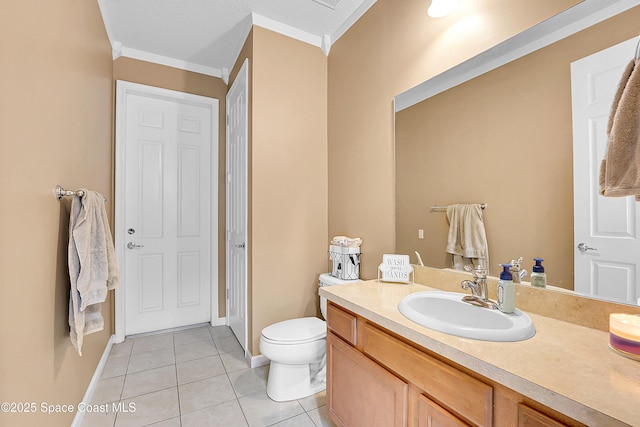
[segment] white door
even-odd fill
[[[124,334],[128,335],[212,321],[211,283],[212,247],[212,202],[211,174],[215,174],[217,164],[212,164],[212,148],[217,137],[217,100],[118,81],[119,109],[118,114],[122,119],[118,131],[120,135],[116,195],[117,209],[121,214],[117,228],[124,299]]]
[[[575,291],[609,300],[637,304],[640,296],[640,240],[638,234],[640,223],[640,214],[634,197],[604,197],[599,194],[599,170],[601,161],[606,153],[607,139],[606,129],[613,100],[624,69],[634,55],[637,42],[636,38],[571,63],[574,157],[574,245]]]
[[[246,352],[247,346],[247,269],[246,265],[247,243],[247,156],[248,134],[248,60],[245,61],[226,97],[227,119],[226,173],[227,177],[226,189],[227,223],[226,269],[227,297],[227,323]]]

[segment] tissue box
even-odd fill
[[[610,328],[610,347],[628,357],[640,360],[640,315],[622,314],[610,314],[609,330]]]

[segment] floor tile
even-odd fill
[[[129,362],[129,356],[125,357],[108,358],[105,364],[101,377],[101,379],[108,378],[125,375],[127,370],[127,366]]]
[[[150,424],[145,427],[181,427],[181,421],[180,417],[176,417],[171,419],[162,421],[157,423]]]
[[[230,380],[237,397],[248,395],[260,391],[266,391],[267,379],[268,378],[269,366],[267,365],[256,368],[237,371],[235,371],[228,374]]]
[[[182,427],[200,427],[204,426],[213,427],[247,427],[248,425],[244,415],[237,400],[232,400],[194,412],[183,414],[181,418],[182,422]]]
[[[311,410],[316,409],[322,406],[326,405],[326,390],[315,394],[298,400],[298,401],[307,412]]]
[[[84,417],[82,423],[82,427],[113,427],[115,423],[116,413],[112,411],[106,412],[85,412]]]
[[[130,356],[132,350],[133,344],[133,340],[125,340],[124,342],[113,345],[111,349],[108,358],[116,357],[121,357]]]
[[[198,411],[207,407],[216,405],[220,403],[236,399],[236,395],[226,374],[178,386],[180,399],[180,406],[181,414]]]
[[[242,350],[242,348],[234,335],[218,338],[214,340],[216,348],[218,349],[219,353],[225,353]]]
[[[268,426],[295,416],[304,412],[303,408],[297,401],[281,402],[276,402],[270,399],[265,392],[259,392],[239,398],[238,400],[250,427],[257,427]]]
[[[133,355],[130,358],[127,370],[128,374],[175,364],[175,352],[173,348],[145,352]]]
[[[227,326],[217,326],[213,327],[209,326],[209,331],[211,336],[215,341],[215,339],[224,337],[229,336],[233,334],[232,330]]]
[[[124,399],[177,386],[176,375],[176,369],[174,365],[157,368],[127,375],[125,379],[122,394],[122,398]]]
[[[307,412],[317,427],[336,427],[336,425],[331,419],[328,412],[327,406],[322,406],[317,409],[312,410]]]
[[[121,401],[122,407],[130,410],[127,412],[118,412],[116,418],[115,427],[135,427],[144,426],[178,417],[179,415],[178,393],[176,387],[170,388],[146,394]]]
[[[315,427],[315,425],[309,416],[305,413],[293,417],[285,420],[272,425],[272,427]]]
[[[226,372],[219,356],[216,355],[176,364],[178,384],[184,384],[204,379],[215,376],[226,374]]]
[[[235,371],[247,369],[249,368],[249,364],[245,358],[243,349],[238,351],[236,351],[225,353],[220,353],[220,357],[225,368],[228,373]]]
[[[112,402],[118,402],[121,398],[125,377],[126,376],[120,376],[116,377],[106,378],[99,380],[91,400],[91,404],[98,404]]]
[[[174,342],[174,346],[178,346],[183,345],[190,344],[201,341],[207,341],[212,340],[212,338],[208,327],[202,327],[198,328],[173,333]]]
[[[212,341],[202,341],[190,344],[178,346],[175,347],[175,355],[177,363],[193,360],[218,354],[218,351]]]
[[[138,338],[134,338],[133,343],[132,356],[141,353],[168,349],[173,348],[173,334],[163,334],[161,335],[157,335],[145,337]]]

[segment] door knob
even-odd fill
[[[234,246],[237,248],[245,248],[245,243],[241,243],[243,244],[238,244]]]
[[[597,248],[590,247],[585,243],[579,243],[577,247],[579,251],[584,253],[585,252],[589,250],[597,250]]]
[[[136,243],[130,242],[128,243],[127,244],[127,248],[130,249],[136,249],[144,247],[144,245],[134,244]]]

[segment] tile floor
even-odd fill
[[[229,328],[225,326],[213,327],[206,326],[180,331],[129,339],[113,346],[90,406],[105,412],[85,412],[83,427],[153,426],[158,427],[222,426],[227,427],[243,426],[318,427],[333,426],[326,409],[324,392],[296,401],[278,403],[269,399],[266,393],[268,365],[252,369],[248,368],[242,349]]]

